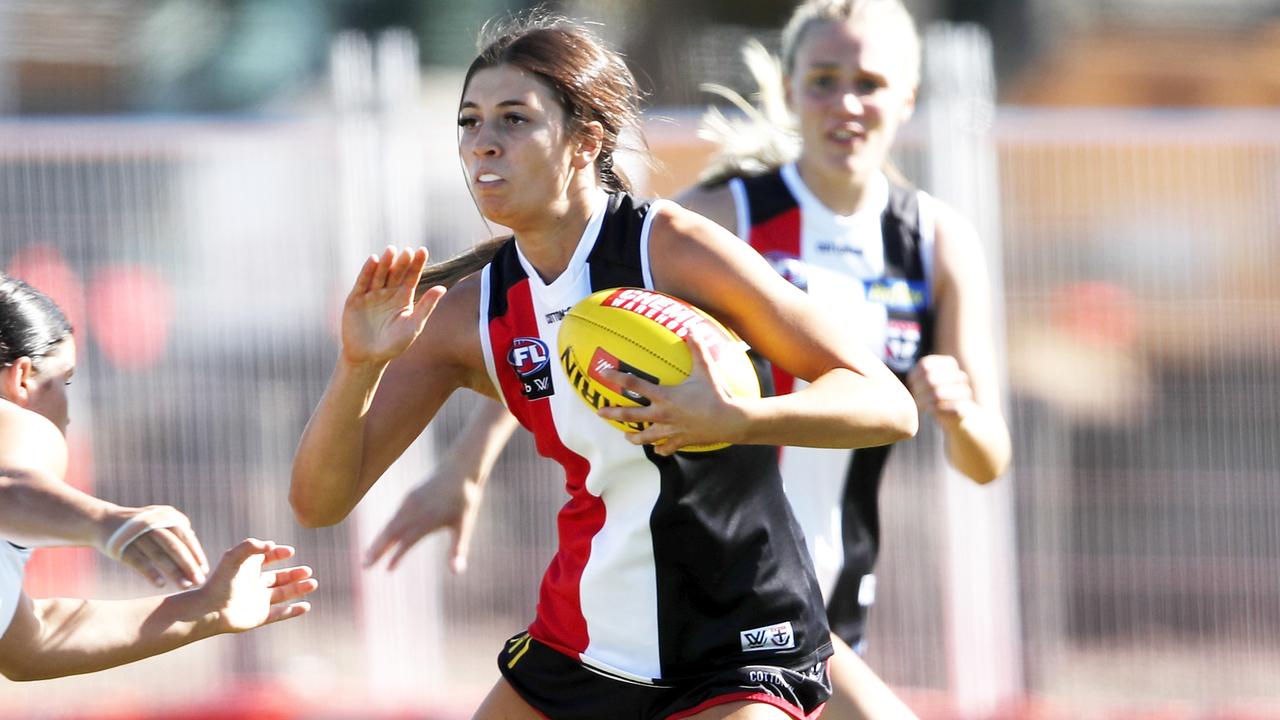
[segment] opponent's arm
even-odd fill
[[[293,548],[259,540],[246,540],[225,553],[206,586],[172,595],[120,601],[77,600],[61,598],[32,600],[22,593],[12,619],[0,639],[0,672],[13,681],[37,680],[97,671],[163,653],[216,634],[239,632],[306,613],[310,604],[296,601],[317,588],[308,567],[262,572],[262,565],[292,557]]]
[[[90,546],[136,570],[160,587],[168,580],[184,588],[204,581],[208,566],[204,552],[185,515],[170,506],[124,507],[89,495],[62,481],[66,471],[66,442],[57,428],[43,417],[14,405],[0,410],[0,434],[6,441],[0,449],[0,536],[22,546]]]

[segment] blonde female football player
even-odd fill
[[[817,713],[829,693],[825,661],[831,645],[820,593],[777,473],[776,445],[859,447],[893,442],[913,434],[918,416],[909,394],[887,368],[730,232],[670,202],[643,203],[631,196],[612,159],[619,135],[635,123],[638,92],[622,59],[577,24],[545,18],[494,31],[467,72],[459,108],[460,152],[478,208],[487,219],[513,231],[481,269],[446,290],[438,285],[416,293],[427,252],[390,250],[367,259],[343,307],[340,360],[297,448],[290,496],[298,519],[309,527],[339,522],[422,430],[453,391],[465,387],[501,401],[535,437],[539,451],[563,466],[568,498],[558,517],[559,547],[543,579],[533,623],[507,643],[498,658],[502,676],[476,714],[480,718],[807,718]],[[730,398],[715,382],[705,346],[691,340],[696,369],[684,385],[659,387],[627,374],[611,373],[610,380],[651,400],[648,407],[592,409],[579,399],[557,362],[520,363],[511,349],[538,346],[552,360],[559,312],[597,289],[642,286],[681,297],[716,316],[772,361],[812,384],[790,395],[751,400]],[[723,441],[736,444],[714,453],[682,454],[681,447]],[[603,419],[653,423],[641,432],[623,434]]]

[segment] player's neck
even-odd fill
[[[809,191],[831,211],[840,215],[851,215],[862,209],[869,199],[870,174],[857,170],[852,171],[842,168],[838,170],[823,166],[816,162],[806,162],[802,156],[796,164],[800,176]]]
[[[543,282],[551,283],[566,270],[592,216],[598,191],[591,189],[571,193],[553,204],[533,222],[520,228],[513,228],[520,250],[537,271]]]

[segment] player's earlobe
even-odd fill
[[[578,133],[578,143],[575,150],[573,161],[574,167],[580,170],[591,167],[603,149],[604,129],[601,123],[593,121],[585,124]]]

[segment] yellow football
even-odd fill
[[[575,304],[564,316],[557,336],[560,361],[575,392],[591,407],[647,405],[648,400],[602,378],[600,370],[618,369],[659,385],[674,385],[685,381],[692,369],[691,349],[683,339],[692,332],[709,347],[720,379],[734,398],[757,398],[761,395],[758,377],[746,351],[745,343],[708,314],[690,304],[659,292],[635,288],[616,288],[598,291]],[[727,442],[682,447],[682,451],[709,451],[729,446]],[[626,432],[642,431],[648,424],[607,421]]]

